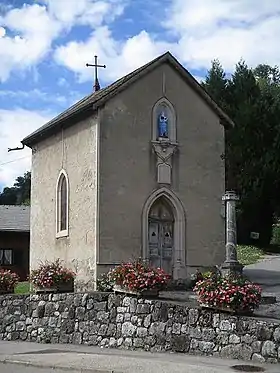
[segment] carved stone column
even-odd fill
[[[242,273],[243,265],[238,262],[237,256],[237,252],[236,245],[237,247],[236,220],[236,202],[239,198],[234,191],[228,191],[222,198],[226,205],[226,257],[225,261],[222,266],[222,274],[225,275],[233,273]]]

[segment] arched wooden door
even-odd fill
[[[154,267],[159,267],[165,270],[168,274],[172,275],[173,263],[173,252],[174,242],[173,238],[174,226],[174,218],[172,208],[168,200],[164,197],[160,197],[151,207],[149,213],[149,228],[148,232],[149,236],[148,238],[149,246],[149,260],[150,264]]]

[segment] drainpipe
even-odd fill
[[[23,143],[21,147],[12,148],[8,148],[8,152],[20,150],[22,150],[26,147],[25,146]]]

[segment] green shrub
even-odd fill
[[[15,286],[14,293],[17,294],[28,294],[33,291],[32,290],[30,287],[31,286],[32,288],[32,286],[29,282],[25,281],[26,282],[20,282]]]
[[[212,277],[213,273],[212,271],[207,271],[202,274],[203,275],[203,279],[207,279]]]
[[[276,224],[273,227],[272,237],[271,242],[272,245],[280,245],[280,225]]]

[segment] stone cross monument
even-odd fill
[[[237,252],[236,245],[237,247],[236,230],[236,203],[239,199],[234,191],[228,191],[222,198],[226,205],[226,259],[221,268],[223,275],[233,274],[237,273],[242,274],[243,265],[238,261],[237,256]]]

